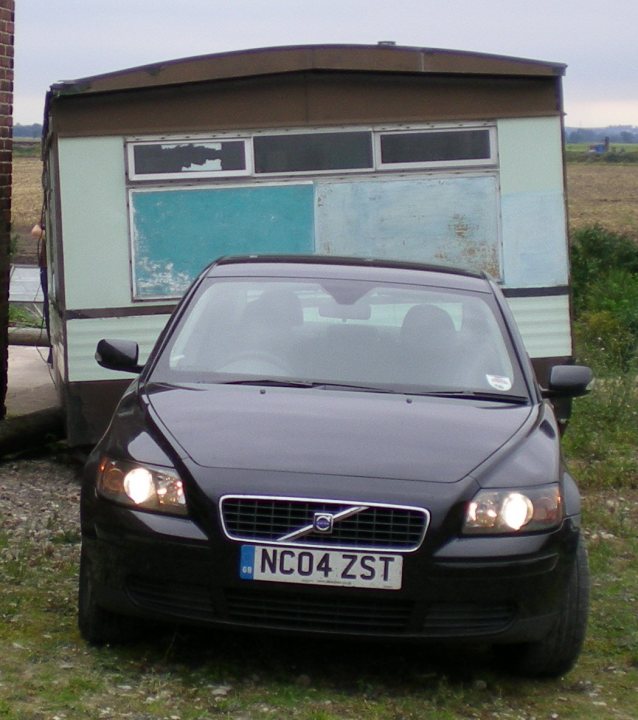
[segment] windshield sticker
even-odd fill
[[[512,383],[511,379],[505,376],[493,375],[485,375],[491,387],[497,390],[502,391],[508,391],[512,388]]]

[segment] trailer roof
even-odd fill
[[[213,81],[312,71],[323,72],[365,72],[447,76],[559,77],[565,74],[566,64],[456,50],[397,46],[392,44],[381,43],[376,45],[312,45],[258,48],[171,60],[57,83],[51,86],[49,94],[53,96],[116,92]]]

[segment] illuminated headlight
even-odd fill
[[[183,515],[187,514],[186,505],[182,482],[177,474],[168,469],[143,466],[127,462],[102,458],[98,469],[97,488],[100,495],[116,502],[142,509]]]
[[[481,490],[467,506],[463,530],[463,534],[489,534],[526,533],[550,529],[559,525],[563,516],[562,502],[558,485],[548,485],[537,488],[510,490]]]

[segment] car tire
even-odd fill
[[[117,614],[107,610],[98,605],[96,598],[91,562],[84,548],[82,548],[80,562],[78,602],[78,626],[82,637],[92,645],[119,644],[131,641],[139,633],[134,626],[132,619]]]
[[[581,537],[578,544],[574,565],[553,627],[542,640],[526,644],[497,646],[495,649],[499,658],[508,669],[516,674],[531,677],[559,677],[567,673],[577,661],[585,638],[589,603],[589,569],[586,549]]]

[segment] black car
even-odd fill
[[[93,644],[126,640],[138,622],[134,618],[281,632],[425,641],[469,640],[492,644],[517,670],[530,675],[560,675],[572,667],[582,647],[588,611],[588,565],[582,538],[579,493],[561,458],[558,426],[549,399],[584,394],[592,375],[587,367],[553,367],[547,389],[540,389],[504,297],[489,277],[464,271],[403,263],[342,258],[258,256],[217,260],[199,276],[178,306],[145,365],[139,367],[136,343],[102,339],[96,357],[104,367],[140,373],[123,397],[106,434],[93,451],[86,466],[81,505],[82,541],[78,622],[83,636]]]

